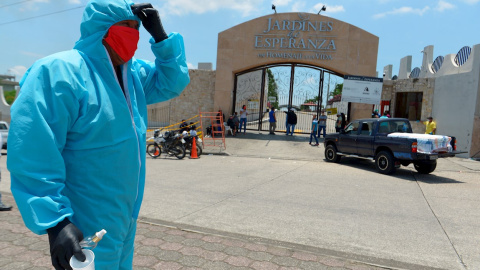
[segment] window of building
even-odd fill
[[[406,118],[412,121],[420,120],[421,118],[422,103],[423,93],[421,92],[398,92],[396,95],[395,109],[395,113],[394,117]]]

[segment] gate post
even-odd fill
[[[262,122],[263,116],[263,112],[264,108],[263,107],[265,95],[265,83],[266,71],[266,67],[262,69],[261,89],[260,102],[259,114],[259,118],[257,127],[257,131],[260,131],[261,129]]]

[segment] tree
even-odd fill
[[[342,93],[343,87],[343,83],[339,84],[336,84],[334,89],[331,93],[330,91],[329,97],[333,97],[332,98],[338,95],[341,95]]]
[[[308,103],[312,103],[317,104],[320,98],[318,97],[320,96],[315,96],[315,97],[310,99],[306,99],[304,102],[304,104]],[[303,111],[310,111],[310,106],[302,105],[301,105],[300,109]]]
[[[278,103],[279,101],[278,92],[278,86],[276,82],[273,74],[271,70],[269,69],[267,69],[268,83],[268,88],[267,97],[275,97],[276,99],[276,101],[269,104],[272,106],[276,109],[280,108]]]
[[[7,104],[12,105],[16,95],[16,91],[14,90],[10,91],[4,91],[4,96],[7,103]]]

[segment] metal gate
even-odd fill
[[[279,64],[281,65],[264,66],[244,72],[236,74],[235,79],[235,85],[233,99],[233,109],[232,114],[235,112],[239,113],[243,105],[247,105],[247,129],[266,131],[269,129],[269,112],[271,107],[275,108],[276,112],[277,126],[276,130],[280,132],[285,132],[286,128],[286,113],[290,107],[297,113],[297,124],[295,128],[295,133],[310,133],[312,117],[320,114],[323,104],[326,104],[326,88],[324,85],[324,78],[325,74],[330,73],[334,75],[342,76],[333,72],[316,67],[297,64]]]

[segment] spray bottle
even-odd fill
[[[70,265],[73,270],[95,270],[95,265],[94,261],[95,257],[93,250],[106,233],[106,230],[102,229],[101,231],[97,232],[93,235],[85,238],[79,243],[86,258],[85,261],[78,261],[75,256],[72,256],[70,260]]]
[[[92,236],[87,237],[83,239],[80,243],[81,248],[83,249],[87,249],[92,250],[96,247],[98,243],[103,237],[103,236],[107,233],[105,229],[100,230],[102,231],[97,232]]]

